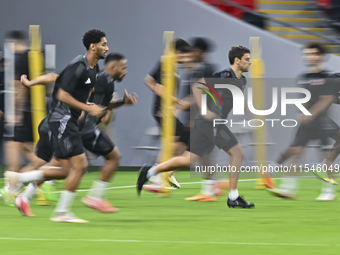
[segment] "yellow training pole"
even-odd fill
[[[174,128],[175,124],[174,119],[174,113],[175,107],[172,98],[175,94],[176,86],[175,71],[176,73],[176,58],[174,53],[175,49],[174,40],[174,31],[164,31],[164,39],[165,47],[164,54],[161,58],[161,84],[164,85],[161,100],[162,122],[161,155],[161,162],[166,161],[172,157],[174,140]],[[168,186],[168,180],[171,173],[162,173],[162,182],[163,192],[159,193],[165,196],[169,196],[169,190],[165,188]]]
[[[43,57],[41,50],[41,40],[40,27],[37,25],[30,25],[29,29],[30,43],[30,52],[28,53],[29,69],[29,78],[32,79],[36,78],[42,75],[44,70]],[[34,145],[38,142],[39,138],[38,131],[38,126],[42,120],[46,115],[46,108],[45,97],[46,93],[45,90],[45,86],[41,85],[37,85],[30,88],[31,99],[32,119],[32,125]]]
[[[253,102],[255,109],[262,110],[265,106],[265,85],[263,80],[265,71],[264,62],[261,58],[261,52],[260,37],[251,37],[250,40],[251,56],[251,60],[252,64],[250,70],[250,77],[251,85],[253,89]],[[265,126],[259,127],[261,128],[256,128],[254,132],[255,148],[255,160],[258,167],[265,164],[267,160],[266,144],[266,131]],[[256,189],[266,189],[265,183],[263,177],[261,173],[257,173]],[[255,119],[259,119],[265,122],[264,116],[253,115]]]

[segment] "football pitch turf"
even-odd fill
[[[255,182],[251,180],[240,180],[239,191],[247,200],[255,203],[255,209],[229,209],[226,204],[226,196],[220,197],[217,202],[188,202],[183,199],[200,192],[200,179],[190,179],[189,172],[177,172],[176,177],[180,183],[185,183],[180,190],[173,191],[170,197],[163,197],[143,191],[141,197],[137,198],[135,186],[138,173],[120,171],[117,175],[107,194],[112,204],[121,210],[115,214],[103,214],[81,205],[80,200],[98,174],[94,172],[84,175],[72,208],[73,212],[79,217],[91,221],[86,224],[56,223],[49,220],[56,202],[49,206],[37,206],[32,198],[32,211],[37,217],[22,217],[16,208],[7,206],[0,200],[0,254],[59,254],[165,254],[291,254],[339,254],[340,242],[339,201],[321,202],[314,201],[320,190],[321,182],[313,178],[300,179],[299,197],[295,200],[286,200],[272,196],[265,190],[254,190]],[[63,180],[57,183],[57,190],[62,190]],[[4,181],[0,178],[1,187]]]

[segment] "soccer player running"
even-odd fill
[[[159,128],[162,128],[161,98],[163,91],[161,68],[161,63],[159,60],[156,65],[152,71],[145,77],[144,81],[146,85],[154,94],[154,99],[152,112],[153,116],[156,121]],[[187,145],[187,140],[185,137],[185,127],[181,121],[177,117],[175,120],[175,136],[176,138],[173,147],[173,154],[177,156],[182,155],[186,149]],[[186,65],[193,60],[192,59],[191,47],[185,40],[178,38],[175,42],[175,53],[177,64]],[[180,106],[186,107],[187,103],[185,98],[182,100],[177,97],[173,97],[174,102]],[[180,188],[179,184],[173,175],[170,175],[169,180],[170,185],[176,188]],[[177,68],[175,75],[177,79],[176,85],[177,91],[181,91],[180,86],[181,82],[181,78]],[[160,186],[158,182],[162,181],[159,174],[155,180],[156,186]]]
[[[105,57],[108,47],[105,33],[99,30],[94,29],[85,33],[83,37],[83,43],[86,49],[86,54],[75,58],[62,72],[58,78],[53,93],[52,110],[48,117],[48,123],[51,131],[57,142],[55,156],[60,162],[62,169],[71,169],[66,182],[65,189],[61,194],[59,201],[51,220],[58,222],[68,222],[83,223],[88,221],[77,218],[70,211],[70,207],[74,198],[76,190],[83,175],[87,168],[87,162],[81,137],[77,123],[81,111],[85,111],[95,117],[99,117],[103,116],[105,112],[105,108],[94,104],[92,105],[85,104],[91,90],[93,89],[99,68],[97,62]],[[17,173],[6,172],[5,177],[9,179],[12,183],[18,182]],[[43,171],[34,171],[30,173],[37,176],[32,180],[43,180]]]
[[[105,213],[111,213],[119,211],[105,199],[105,190],[116,170],[120,159],[120,154],[118,149],[106,134],[101,132],[98,125],[103,118],[97,118],[85,113],[85,116],[79,122],[79,127],[81,131],[81,137],[85,148],[95,154],[105,157],[105,164],[101,169],[100,178],[94,182],[90,191],[83,199],[83,203],[92,208]],[[126,73],[127,61],[123,55],[115,53],[109,53],[105,59],[105,71],[97,75],[96,83],[90,99],[91,102],[112,109],[125,105],[135,105],[137,101],[135,94],[129,95],[126,90],[123,100],[114,101],[110,101],[114,92],[114,81],[122,81]],[[46,139],[41,139],[38,143],[36,152],[40,159],[44,162],[41,166],[48,162],[52,157],[54,152],[53,140],[48,141],[48,129],[39,126],[39,135]],[[35,216],[30,212],[29,200],[35,194],[36,188],[44,181],[42,180],[36,183],[30,183],[25,191],[17,198],[16,205],[20,211],[25,216]],[[44,180],[56,178],[57,179],[63,179],[67,177],[70,169],[59,169],[50,166],[56,161],[54,157],[49,165],[39,170],[43,172]],[[59,75],[51,74],[47,74],[29,82],[24,76],[21,81],[27,86],[31,86],[42,83],[45,84],[52,81]],[[26,180],[32,177],[31,174],[22,174],[16,179]],[[44,144],[43,140],[49,142]]]
[[[85,148],[94,154],[103,156],[105,159],[105,163],[100,172],[100,176],[98,180],[94,181],[90,192],[82,200],[85,205],[105,213],[117,212],[118,209],[110,205],[108,201],[104,199],[105,195],[105,191],[110,181],[118,166],[120,158],[121,157],[118,149],[106,134],[97,127],[101,120],[87,113],[81,122],[81,136]],[[90,99],[91,102],[105,106],[111,109],[119,107],[125,104],[128,105],[134,105],[138,102],[134,94],[130,95],[125,91],[124,99],[114,102],[110,102],[115,88],[114,81],[121,82],[125,75],[126,75],[127,61],[123,55],[115,53],[111,53],[105,58],[106,70],[98,75],[92,100]]]
[[[243,159],[243,150],[236,138],[225,125],[220,125],[215,131],[212,122],[216,118],[221,118],[225,119],[232,109],[233,101],[232,95],[230,91],[225,89],[216,89],[220,96],[223,104],[222,108],[215,108],[213,100],[208,100],[207,115],[198,114],[195,118],[194,128],[191,134],[190,152],[186,151],[182,157],[175,157],[149,169],[143,167],[140,172],[137,183],[137,192],[140,194],[144,183],[146,183],[150,177],[161,172],[171,171],[175,169],[189,167],[203,157],[211,152],[215,145],[230,155],[229,167],[237,170],[233,172],[230,170],[230,186],[228,202],[227,203],[229,207],[253,208],[254,204],[246,201],[239,195],[237,187],[241,164]],[[243,91],[246,84],[246,79],[241,73],[248,72],[251,64],[250,57],[250,51],[246,47],[240,46],[233,46],[229,52],[229,57],[230,67],[213,75],[214,80],[221,83],[222,79],[228,78],[228,83],[236,86]],[[199,109],[202,109],[201,100],[202,90],[198,88],[206,88],[202,85],[207,81],[203,78],[192,85],[192,89],[195,101]]]
[[[303,50],[303,57],[308,69],[299,79],[298,83],[311,93],[311,99],[307,102],[305,106],[312,115],[301,115],[298,119],[301,124],[296,134],[293,142],[288,149],[283,152],[275,164],[280,165],[286,160],[292,157],[292,165],[298,165],[300,158],[307,143],[312,140],[319,140],[322,145],[326,145],[327,138],[330,137],[336,140],[338,145],[340,141],[340,136],[338,133],[339,128],[337,124],[327,116],[327,110],[335,101],[338,90],[333,78],[331,78],[331,73],[325,70],[322,64],[325,58],[325,50],[321,44],[313,42],[305,46]],[[296,195],[297,183],[298,181],[293,171],[292,171],[287,178],[283,179],[278,189],[267,189],[274,195],[285,198],[294,198]],[[320,195],[315,200],[335,200],[334,187],[334,181],[331,177],[329,182],[325,182],[324,186]]]
[[[5,142],[6,170],[11,171],[18,172],[21,164],[21,156],[24,156],[29,162],[36,163],[37,158],[34,154],[31,114],[31,105],[30,90],[22,86],[20,82],[20,76],[24,73],[29,74],[28,54],[29,50],[26,34],[22,31],[13,30],[7,33],[6,36],[6,42],[11,42],[14,46],[14,83],[15,95],[14,93],[15,115],[14,123],[9,123],[9,120],[5,120],[11,125],[14,125],[14,135],[12,140]],[[14,196],[9,194],[10,184],[6,183],[4,188],[0,189],[1,193],[6,205],[14,206]],[[20,183],[15,189],[14,194],[18,194],[23,186]]]

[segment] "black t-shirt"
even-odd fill
[[[340,73],[335,73],[330,76],[332,80],[333,86],[334,84],[334,88],[336,92],[335,96],[336,95],[337,97],[337,102],[334,103],[339,104],[340,104]]]
[[[161,84],[161,63],[159,62],[158,61],[155,67],[149,74],[150,76],[154,78],[155,82]],[[155,115],[160,111],[161,103],[161,98],[156,94],[154,94],[154,99],[153,108],[152,113],[153,111],[153,115]]]
[[[207,97],[207,103],[208,109],[215,113],[219,118],[227,119],[229,113],[233,107],[233,97],[231,91],[228,89],[221,89],[215,88],[221,99],[222,105],[218,102],[216,106],[211,97]],[[227,68],[222,71],[215,73],[211,79],[209,79],[210,86],[214,87],[214,84],[221,84],[221,79],[223,79],[223,83],[237,86],[243,92],[245,88],[246,84],[246,79],[242,74],[239,80],[231,68]]]
[[[57,92],[59,88],[63,89],[79,102],[85,103],[89,95],[89,93],[95,85],[96,75],[100,71],[97,63],[92,70],[89,65],[85,55],[76,57],[62,72],[56,81],[54,89],[52,96],[52,115],[49,121],[58,121],[66,115],[70,115],[76,122],[81,114],[81,110],[75,109],[68,106],[60,101],[56,98]]]
[[[95,86],[95,91],[93,95],[91,97],[89,101],[102,106],[106,107],[109,105],[113,95],[115,88],[114,82],[112,77],[105,71],[97,75],[97,78]],[[97,118],[90,115],[90,114],[86,113],[84,118],[80,122],[79,126],[82,134],[85,134],[93,132],[93,131],[101,120],[101,118]]]
[[[318,73],[307,73],[300,75],[299,79],[297,84],[311,92],[311,99],[306,104],[306,108],[308,109],[312,107],[319,99],[320,96],[327,95],[332,95],[337,96],[338,92],[338,88],[336,84],[335,83],[336,79],[332,78],[331,74],[327,71],[322,71]]]
[[[28,79],[30,80],[29,68],[28,59],[28,54],[29,50],[28,50],[21,53],[15,53],[15,70],[14,79],[20,81],[21,77],[21,75],[27,75]],[[27,112],[31,112],[31,106],[30,89],[25,87],[23,91],[25,100],[24,104],[24,108],[22,110]]]
[[[338,92],[337,86],[335,84],[336,79],[332,78],[330,73],[326,71],[322,71],[318,73],[306,73],[300,76],[297,84],[311,92],[311,98],[306,104],[306,108],[309,109],[318,101],[320,96],[327,95],[332,95],[337,96]],[[307,128],[311,131],[315,131],[319,132],[324,129],[329,129],[329,127],[326,127],[330,121],[329,117],[327,115],[327,109],[321,113],[317,116],[310,122],[302,125],[302,127]]]
[[[159,61],[149,74],[152,78],[153,77],[156,83],[162,84],[161,81],[161,62]],[[158,115],[160,113],[161,107],[161,98],[156,94],[154,94],[154,98],[153,109],[152,111],[154,116]],[[177,78],[177,80],[177,90],[179,82]],[[179,78],[177,73],[174,75],[178,78]]]

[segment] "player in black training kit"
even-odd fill
[[[63,169],[71,169],[66,182],[66,189],[62,193],[57,206],[51,220],[59,222],[72,222],[79,223],[88,222],[72,215],[69,208],[75,195],[76,190],[83,174],[87,168],[87,162],[80,133],[78,129],[77,122],[82,110],[96,117],[104,116],[105,108],[94,104],[90,105],[86,104],[89,93],[93,88],[99,68],[97,64],[98,60],[104,58],[108,49],[107,45],[106,34],[102,31],[93,29],[84,34],[83,43],[87,51],[86,55],[77,57],[65,68],[57,79],[53,94],[52,110],[48,117],[48,123],[51,131],[57,142],[55,156],[60,162]],[[20,178],[19,174],[13,174],[10,172],[6,172],[6,177],[10,179],[13,183],[20,182],[28,182],[24,178]],[[30,181],[37,180],[44,180],[44,175],[43,171],[30,171]]]
[[[104,200],[104,192],[111,178],[117,169],[120,158],[120,154],[118,149],[107,135],[98,128],[101,118],[97,118],[86,113],[85,116],[80,122],[81,137],[85,148],[94,154],[102,156],[105,158],[105,165],[102,167],[99,180],[94,181],[90,191],[87,196],[83,197],[83,203],[88,206],[102,212],[110,213],[119,211],[106,200]],[[121,54],[117,54],[109,53],[105,60],[106,66],[106,70],[98,75],[93,96],[89,101],[109,108],[110,109],[116,108],[124,104],[135,105],[137,101],[135,95],[129,95],[125,89],[124,99],[115,102],[111,102],[112,96],[114,92],[114,81],[121,81],[124,77],[126,73],[127,61]]]
[[[148,88],[154,92],[154,99],[152,112],[153,116],[156,121],[159,128],[162,128],[161,98],[163,91],[163,87],[161,79],[161,62],[159,61],[151,72],[145,77],[144,81]],[[185,64],[192,61],[192,55],[190,46],[185,40],[181,39],[176,39],[175,44],[175,53],[177,64]],[[186,148],[185,140],[183,141],[176,139],[174,143],[173,149],[173,155],[177,156],[182,155]],[[175,138],[185,138],[183,133],[185,132],[185,128],[182,122],[177,118],[175,118]],[[169,177],[169,184],[174,187],[180,188],[179,184],[172,174]],[[183,101],[177,97],[173,96],[172,98],[175,103],[180,106],[184,106],[187,104],[184,98]],[[176,78],[176,88],[177,92],[181,91],[180,88],[180,79],[178,69],[177,69],[175,74]]]
[[[23,31],[11,31],[6,34],[6,42],[13,44],[14,48],[14,86],[15,94],[13,94],[14,104],[14,114],[13,124],[10,118],[6,120],[8,126],[14,125],[14,135],[12,139],[5,142],[5,154],[6,170],[18,172],[21,165],[21,156],[25,156],[28,161],[35,164],[38,159],[34,154],[31,114],[31,105],[30,90],[21,85],[20,80],[20,76],[23,74],[28,74],[29,70],[28,55],[29,49],[27,45],[27,36]],[[17,187],[12,187],[5,181],[5,188],[0,189],[0,193],[5,202],[5,204],[13,206],[15,197],[6,192],[17,194],[21,189],[23,185],[19,183]]]
[[[334,83],[336,79],[331,78],[331,73],[323,69],[322,63],[325,55],[325,51],[320,43],[309,43],[303,50],[303,57],[308,67],[308,71],[299,77],[298,84],[309,91],[311,94],[311,99],[307,102],[305,106],[312,115],[301,115],[299,121],[301,124],[296,134],[292,145],[284,152],[281,155],[275,164],[280,165],[289,158],[293,157],[292,165],[298,165],[302,153],[307,143],[311,140],[319,140],[322,145],[327,145],[328,136],[340,142],[340,136],[338,133],[339,128],[337,124],[327,116],[327,110],[335,100],[338,93],[338,85]],[[285,198],[291,198],[295,197],[297,182],[297,178],[293,177],[294,173],[290,173],[290,178],[283,179],[278,189],[269,190],[273,194]],[[329,180],[331,183],[326,184],[320,195],[316,200],[334,200],[335,196],[333,187],[334,181],[331,177]]]
[[[78,124],[81,131],[81,137],[85,148],[94,154],[102,156],[106,159],[105,165],[102,167],[100,179],[95,181],[88,195],[83,198],[83,203],[88,206],[102,212],[109,213],[117,212],[119,210],[110,205],[108,201],[104,200],[104,193],[107,186],[118,165],[120,157],[119,151],[108,137],[97,128],[102,118],[97,118],[89,114],[85,114]],[[105,71],[97,75],[96,82],[90,100],[91,102],[111,109],[116,108],[124,104],[136,104],[137,101],[135,95],[128,95],[126,91],[123,100],[111,102],[112,96],[114,92],[114,81],[121,81],[126,74],[127,60],[120,54],[109,53],[105,59]],[[42,163],[35,170],[47,163],[52,157],[55,150],[55,143],[53,137],[51,137],[47,121],[43,121],[39,127],[39,134],[41,138],[38,143],[36,153]],[[24,216],[35,216],[30,212],[29,200],[36,192],[36,188],[44,181],[40,181],[35,184],[31,182],[27,188],[17,200],[17,206]],[[54,159],[47,166],[40,169],[44,174],[44,179],[63,179],[67,177],[70,169],[59,169],[54,166],[59,166],[59,162]],[[32,86],[38,84],[47,84],[57,79],[59,75],[51,73],[37,78],[29,82],[26,77],[22,77],[22,83],[26,86]]]
[[[208,105],[207,114],[203,116],[199,113],[195,119],[194,129],[191,134],[191,140],[190,151],[185,152],[184,157],[176,157],[149,169],[142,167],[137,183],[137,190],[140,194],[143,184],[147,182],[150,177],[161,172],[170,171],[179,168],[190,167],[190,163],[196,163],[202,156],[210,153],[215,145],[227,152],[230,156],[230,167],[237,170],[234,172],[230,171],[230,187],[228,203],[228,207],[236,207],[249,208],[254,207],[254,203],[249,203],[239,196],[237,188],[238,178],[240,173],[240,169],[243,157],[243,149],[237,141],[235,137],[225,125],[219,125],[214,135],[214,130],[212,121],[216,118],[226,118],[228,114],[231,110],[233,105],[233,100],[231,92],[225,89],[220,90],[216,89],[221,97],[223,105],[222,109],[215,107],[213,102],[208,101]],[[213,79],[221,84],[221,79],[227,79],[228,83],[236,86],[242,90],[244,90],[246,84],[246,80],[242,73],[248,71],[251,64],[250,57],[250,50],[242,46],[233,46],[229,52],[229,59],[231,67],[215,74]],[[202,90],[197,88],[207,88],[201,83],[206,83],[205,79],[203,78],[192,85],[192,89],[195,101],[200,110],[202,106],[201,101]]]

